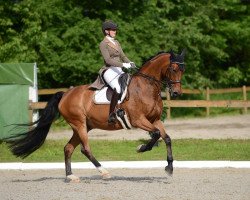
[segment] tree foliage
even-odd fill
[[[106,19],[111,19],[119,24],[119,30],[117,38],[122,45],[124,53],[140,67],[144,60],[160,51],[168,51],[172,49],[179,53],[183,48],[187,49],[186,63],[187,67],[183,82],[186,87],[229,87],[245,84],[250,85],[250,28],[249,1],[231,0],[186,1],[174,0],[130,0],[124,1],[112,0],[7,0],[0,2],[0,62],[37,62],[39,69],[39,88],[67,87],[73,85],[78,85],[92,82],[96,78],[99,68],[104,64],[98,47],[103,37],[101,30],[101,23]]]

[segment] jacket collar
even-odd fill
[[[119,51],[118,46],[119,45],[115,45],[106,37],[105,36],[104,40],[109,46],[118,51]],[[114,40],[116,44],[117,44],[116,40]]]

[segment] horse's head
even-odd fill
[[[142,66],[136,74],[142,76],[148,80],[152,80],[158,83],[162,84],[166,82],[167,86],[169,89],[170,95],[175,98],[176,97],[182,94],[181,85],[181,79],[182,75],[185,70],[184,58],[185,56],[185,50],[183,50],[181,54],[175,54],[171,51],[170,53],[163,52],[159,52],[156,56],[150,57]]]
[[[170,55],[170,64],[168,68],[167,67],[166,75],[167,87],[168,85],[170,95],[175,98],[182,94],[181,83],[181,79],[182,75],[185,70],[185,65],[184,60],[185,54],[185,50],[183,50],[181,54],[174,54],[171,50]]]

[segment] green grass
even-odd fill
[[[172,140],[173,146],[173,154],[175,160],[250,160],[250,140],[233,140],[229,139],[225,140],[213,140],[185,139]],[[159,147],[155,147],[152,151],[138,154],[136,151],[136,147],[144,141],[112,141],[94,140],[90,142],[93,153],[98,160],[103,161],[115,161],[122,160],[126,161],[155,160],[166,160],[166,145],[161,141]],[[0,144],[0,162],[63,162],[64,160],[63,149],[67,141],[65,140],[47,140],[41,148],[24,160],[22,160],[13,156],[5,143]],[[80,152],[79,146],[75,151],[72,158],[72,162],[88,161]]]

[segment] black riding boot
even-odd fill
[[[108,123],[115,123],[116,117],[116,115],[114,111],[119,99],[120,95],[120,94],[116,92],[116,89],[114,89],[114,91],[112,95],[110,106],[109,116]]]

